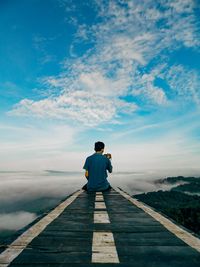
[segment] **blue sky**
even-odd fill
[[[200,25],[199,21],[200,11],[199,1],[186,0],[138,1],[100,1],[50,0],[46,1],[32,0],[6,1],[0,0],[0,105],[1,169],[50,169],[81,170],[85,156],[93,152],[93,143],[99,139],[105,142],[107,151],[112,153],[115,170],[124,170],[183,169],[199,169],[200,151],[200,87]]]

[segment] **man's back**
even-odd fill
[[[89,174],[88,179],[88,183],[87,185],[88,191],[99,191],[107,189],[110,185],[108,181],[107,180],[107,169],[110,173],[112,172],[112,168],[111,161],[106,157],[100,153],[94,153],[94,154],[88,157],[87,158],[83,167],[86,171],[87,170]]]

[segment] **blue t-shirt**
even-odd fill
[[[107,180],[108,175],[107,174],[107,169],[111,174],[112,170],[112,167],[110,159],[109,159],[105,156],[99,153],[95,153],[90,156],[86,158],[85,165],[84,163],[83,169],[88,170],[89,175],[88,180],[87,187],[88,191],[99,191],[104,190],[108,188],[110,184],[109,183]]]

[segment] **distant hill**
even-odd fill
[[[180,182],[185,182],[185,184],[180,184],[174,187],[169,191],[164,191],[160,190],[155,192],[151,192],[140,194],[134,195],[134,197],[151,206],[170,217],[180,224],[194,232],[200,236],[200,196],[194,194],[200,193],[200,178],[179,176],[177,177],[169,177],[161,180],[157,180],[156,183],[162,183],[166,184],[167,183],[175,185]],[[187,194],[191,193],[192,195]]]
[[[200,183],[200,177],[190,177],[178,176],[176,177],[168,177],[163,179],[159,179],[155,181],[161,183],[167,183],[174,184],[178,182],[182,182],[181,181],[190,183],[195,182],[196,184],[196,182]]]
[[[155,184],[169,184],[173,186],[174,187],[170,190],[172,191],[176,191],[183,192],[187,193],[200,195],[200,178],[198,177],[187,177],[180,176],[176,177],[169,177],[164,179],[160,179],[155,181]]]

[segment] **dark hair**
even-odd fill
[[[97,141],[99,142],[95,142],[95,146],[94,149],[97,153],[97,151],[102,151],[100,150],[104,149],[105,145],[103,142]]]

